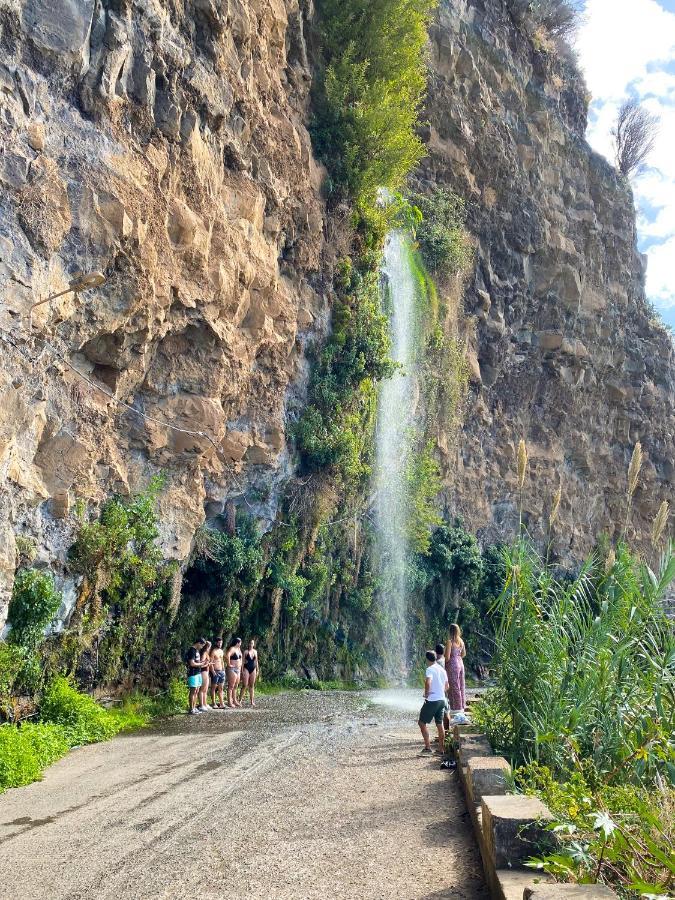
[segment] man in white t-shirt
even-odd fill
[[[434,651],[426,651],[427,667],[425,673],[424,698],[425,702],[421,708],[418,722],[424,741],[424,748],[421,754],[432,754],[428,726],[434,719],[438,732],[440,752],[443,752],[445,741],[445,733],[443,718],[446,707],[446,696],[449,686],[446,670],[436,663],[436,655]]]

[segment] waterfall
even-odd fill
[[[407,487],[406,468],[413,424],[416,386],[413,373],[415,320],[415,284],[410,264],[405,236],[400,232],[392,232],[386,240],[382,270],[385,293],[385,307],[388,311],[392,358],[400,367],[391,378],[380,382],[376,434],[376,456],[374,476],[377,555],[379,559],[380,591],[380,607],[384,618],[389,674],[395,678],[405,677],[409,665],[408,652],[406,567],[408,554],[407,525]]]

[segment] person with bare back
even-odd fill
[[[199,690],[199,703],[198,708],[201,713],[211,709],[207,702],[208,698],[209,680],[211,643],[207,640],[201,653],[201,671],[202,681]]]
[[[223,638],[219,637],[215,639],[213,648],[210,655],[210,681],[211,703],[214,708],[225,709],[224,694],[224,687],[226,679],[223,644]]]
[[[241,707],[242,704],[237,700],[236,693],[240,680],[242,664],[242,657],[241,648],[242,642],[241,638],[233,638],[230,642],[225,656],[226,662],[226,671],[228,690],[227,706],[231,708]]]
[[[241,702],[245,691],[248,690],[250,706],[255,708],[255,685],[260,674],[259,659],[257,650],[255,647],[255,639],[250,639],[248,648],[245,652],[242,674],[242,680],[240,689],[239,700]]]
[[[465,678],[464,659],[466,651],[459,624],[451,624],[449,631],[449,638],[446,643],[445,666],[449,684],[449,694],[450,712],[454,714],[454,720],[457,725],[466,720],[465,711]]]

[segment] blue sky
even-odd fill
[[[647,293],[665,321],[675,328],[675,0],[586,0],[577,48],[592,98],[587,137],[592,146],[613,161],[611,130],[619,107],[627,97],[634,97],[659,118],[660,124],[654,150],[643,170],[632,179],[638,214],[639,247],[648,256]]]

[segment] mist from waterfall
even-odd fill
[[[389,674],[394,680],[405,677],[409,665],[408,642],[406,569],[409,550],[407,536],[408,497],[406,467],[413,423],[416,387],[413,370],[415,322],[415,286],[404,233],[396,231],[389,234],[385,246],[382,268],[385,296],[385,308],[388,312],[392,359],[400,366],[391,378],[382,381],[379,390],[376,436],[376,458],[374,476],[376,531],[376,542],[380,581],[379,601],[385,618],[386,651]]]

